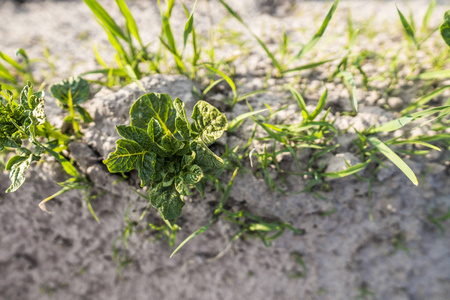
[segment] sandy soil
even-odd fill
[[[207,231],[190,242],[176,255],[169,259],[172,250],[164,238],[158,239],[157,233],[142,225],[129,239],[128,249],[124,245],[121,236],[125,227],[124,215],[128,208],[131,221],[137,221],[147,203],[131,190],[137,186],[135,175],[115,185],[117,177],[108,173],[101,162],[113,148],[117,136],[113,125],[127,123],[129,107],[142,92],[134,84],[115,92],[103,90],[84,106],[94,116],[95,124],[85,128],[83,141],[71,144],[69,153],[94,183],[93,193],[100,195],[92,204],[101,221],[98,225],[88,212],[80,192],[71,191],[48,204],[52,216],[41,212],[36,205],[45,197],[58,190],[56,182],[63,179],[51,161],[35,166],[28,172],[25,184],[14,194],[0,194],[0,299],[319,299],[355,299],[365,290],[370,291],[364,299],[422,299],[445,300],[450,293],[450,241],[448,233],[444,235],[427,219],[431,211],[440,216],[450,207],[449,150],[431,152],[428,156],[407,159],[408,163],[420,178],[420,187],[414,187],[402,173],[392,166],[379,170],[370,199],[368,184],[351,177],[329,182],[330,190],[321,192],[328,200],[324,201],[309,193],[284,195],[269,189],[256,164],[252,169],[248,161],[231,192],[229,204],[231,210],[245,209],[270,220],[284,220],[307,233],[300,236],[287,231],[267,248],[260,240],[246,236],[230,244],[230,239],[240,228],[221,219]],[[82,1],[68,2],[31,2],[19,6],[9,2],[0,4],[1,50],[10,55],[19,47],[25,48],[32,58],[43,58],[43,47],[49,48],[51,66],[46,62],[37,63],[35,74],[49,84],[63,78],[97,68],[91,46],[94,41],[107,61],[114,55],[105,36]],[[364,27],[364,21],[373,16],[373,28],[379,33],[371,39],[363,36],[356,47],[361,50],[386,51],[388,56],[399,50],[403,39],[394,2],[357,2],[343,1],[317,49],[300,61],[300,65],[316,57],[327,57],[341,52],[346,43],[345,17],[350,9],[356,26]],[[229,1],[258,35],[274,42],[269,47],[275,47],[283,27],[287,28],[295,44],[304,41],[314,33],[330,4],[321,2],[255,1]],[[382,93],[386,86],[385,82],[378,82],[369,90],[361,89],[361,78],[355,78],[361,105],[358,117],[342,116],[349,104],[346,88],[339,82],[328,82],[330,117],[339,117],[335,125],[341,130],[339,151],[323,158],[323,162],[329,166],[339,153],[352,153],[351,140],[356,136],[350,125],[365,127],[386,122],[397,116]],[[246,32],[241,34],[249,39],[249,55],[234,61],[240,89],[243,93],[262,88],[270,61]],[[178,235],[177,243],[208,221],[221,195],[210,186],[204,199],[194,195],[187,200],[179,224],[182,228]],[[191,93],[194,83],[180,75],[155,75],[141,81],[147,91],[168,93],[174,98],[180,96],[191,108],[196,100]],[[145,42],[156,42],[160,29],[157,5],[146,1],[129,1]],[[278,118],[298,119],[294,105],[278,87],[293,78],[271,79],[267,82],[270,92],[249,100],[256,110],[266,102],[275,108],[290,105]],[[195,22],[200,34],[206,35],[210,26],[219,24],[227,13],[214,1],[199,0]],[[299,84],[305,86],[308,104],[317,102],[321,91],[321,82],[329,76],[328,65],[315,70],[304,72]],[[245,143],[251,123],[245,123],[237,133],[225,135],[213,148],[223,154],[225,142],[232,145]],[[418,96],[419,86],[402,78],[395,95],[404,105]],[[273,172],[274,181],[284,184],[288,193],[300,190],[308,184],[299,176],[282,177]],[[230,92],[224,84],[205,99],[219,105]],[[47,99],[49,119],[56,124],[61,124],[60,112],[50,95]],[[173,16],[176,36],[182,37],[183,11],[177,6]],[[220,58],[237,51],[237,46],[218,44],[216,56]],[[248,109],[240,103],[231,111],[222,104],[222,108],[231,119]],[[364,67],[369,74],[375,76],[388,68],[368,62]],[[426,9],[426,2],[410,2],[419,21]],[[436,7],[432,23],[439,23],[448,5]],[[101,1],[118,20],[119,12],[112,1]],[[9,186],[8,174],[4,171],[0,176],[0,192]],[[223,24],[225,33],[240,27],[231,18]],[[161,222],[153,209],[144,221],[157,224]],[[288,170],[294,162],[284,156],[279,163]],[[308,153],[301,152],[300,160],[308,161]],[[431,41],[436,52],[442,44]],[[437,101],[444,101],[450,96],[447,92]],[[298,261],[298,257],[302,257],[307,273]],[[222,179],[227,182],[232,174],[224,174]],[[405,3],[398,3],[401,10],[407,10]],[[423,52],[417,55],[425,60]]]

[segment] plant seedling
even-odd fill
[[[221,158],[214,154],[207,146],[217,140],[228,127],[227,117],[216,108],[204,101],[199,101],[194,107],[192,116],[193,122],[189,124],[183,102],[177,97],[174,102],[167,94],[150,93],[142,96],[130,108],[131,126],[122,125],[116,126],[118,133],[124,138],[118,140],[116,152],[111,153],[104,162],[110,172],[128,172],[137,168],[142,187],[150,186],[149,196],[151,205],[159,211],[165,220],[178,218],[184,205],[182,197],[190,194],[189,187],[194,186],[201,191],[201,180],[206,169],[220,169],[224,164]]]
[[[79,105],[84,102],[89,98],[90,92],[90,88],[88,82],[80,77],[75,78],[71,76],[71,78],[63,80],[61,82],[54,84],[49,88],[52,94],[58,101],[58,105],[62,108],[68,110],[70,114],[65,119],[66,122],[71,122],[74,130],[76,134],[80,135],[79,123],[77,118],[74,113],[77,112],[81,119],[85,123],[89,123],[93,121],[91,117],[87,111]]]
[[[43,154],[47,152],[53,155],[63,166],[67,173],[77,173],[73,166],[59,154],[54,151],[55,148],[67,141],[67,137],[59,133],[47,122],[44,109],[44,90],[33,94],[33,86],[29,83],[21,91],[19,102],[14,101],[12,93],[8,90],[1,92],[0,99],[0,150],[7,148],[15,148],[19,155],[13,156],[7,163],[5,169],[10,171],[11,186],[7,189],[7,193],[16,191],[25,181],[24,173],[30,166],[31,162],[40,160]],[[40,137],[52,137],[57,139],[43,145],[38,139]],[[21,140],[27,140],[34,148],[24,146]]]
[[[44,91],[33,93],[33,86],[29,83],[23,88],[19,98],[19,102],[14,101],[13,94],[9,91],[0,91],[0,151],[6,148],[10,148],[15,149],[18,155],[11,157],[5,166],[5,170],[10,171],[11,184],[5,193],[15,192],[25,181],[25,172],[30,166],[32,162],[41,160],[45,153],[52,155],[61,165],[70,178],[64,182],[58,184],[63,188],[51,196],[43,200],[39,205],[42,210],[48,212],[45,207],[46,202],[72,189],[84,189],[86,193],[86,203],[91,213],[97,221],[99,221],[92,208],[89,201],[89,191],[91,184],[84,176],[80,174],[74,166],[62,155],[58,152],[65,148],[69,139],[54,128],[46,119],[44,108],[45,101],[44,97],[45,95]],[[23,140],[28,140],[28,145],[23,145]],[[49,141],[46,143],[41,142],[45,137]]]

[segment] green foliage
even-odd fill
[[[63,188],[51,196],[43,200],[39,205],[42,210],[46,211],[45,203],[54,198],[72,189],[84,189],[86,196],[86,203],[91,213],[97,221],[99,221],[90,204],[90,198],[89,191],[91,184],[60,152],[65,148],[69,140],[68,137],[62,134],[47,122],[44,109],[45,101],[43,91],[34,93],[32,83],[28,83],[22,90],[18,101],[15,100],[12,93],[8,90],[0,91],[0,150],[7,149],[12,149],[16,150],[17,154],[9,159],[4,169],[10,172],[11,185],[6,191],[6,193],[15,192],[25,181],[25,174],[32,162],[41,160],[43,156],[47,153],[53,156],[61,165],[70,178],[64,182],[59,183]],[[28,143],[22,141],[27,139]],[[43,141],[47,138],[47,142]]]
[[[152,61],[147,50],[147,46],[143,45],[136,23],[124,0],[116,0],[116,3],[120,10],[125,20],[125,30],[122,30],[104,8],[95,0],[84,0],[94,14],[98,23],[104,30],[108,37],[109,42],[116,51],[116,63],[117,67],[107,65],[101,57],[96,48],[94,46],[94,51],[98,62],[104,69],[92,71],[84,74],[102,73],[108,75],[108,82],[117,83],[115,82],[123,80],[127,83],[134,82],[143,89],[138,80],[142,78],[142,73],[139,63],[146,60]],[[138,47],[134,43],[133,38],[139,43]],[[151,62],[149,65],[152,67],[154,66]],[[118,80],[114,79],[116,76]]]
[[[16,52],[16,56],[22,57],[22,62],[16,62],[13,58],[9,56],[5,53],[0,51],[0,83],[2,86],[2,88],[10,90],[16,96],[19,94],[23,87],[27,82],[36,83],[31,72],[31,63],[25,50],[21,48]]]
[[[25,181],[24,173],[29,167],[32,161],[38,161],[44,152],[44,149],[37,140],[37,127],[45,123],[46,119],[44,109],[44,92],[33,93],[32,85],[29,84],[21,91],[19,104],[14,101],[12,93],[8,91],[2,92],[3,97],[0,96],[0,150],[7,147],[16,149],[21,154],[11,158],[6,165],[5,169],[10,171],[11,186],[7,189],[7,193],[16,191]],[[28,139],[30,143],[35,144],[34,154],[31,150],[22,146],[22,140]]]
[[[89,99],[90,93],[90,87],[87,81],[79,77],[76,78],[72,77],[71,78],[63,80],[61,82],[53,84],[50,88],[52,95],[58,100],[58,104],[60,107],[69,111],[69,116],[65,118],[65,121],[72,123],[75,133],[80,134],[78,117],[85,123],[89,123],[93,121],[91,116],[89,114],[80,104],[84,102]],[[78,112],[76,117],[75,112]]]
[[[23,89],[20,95],[18,103],[14,100],[11,92],[7,91],[1,93],[3,97],[0,96],[0,149],[7,148],[15,149],[18,154],[10,159],[7,163],[5,169],[10,172],[11,185],[6,192],[15,192],[25,181],[24,173],[30,166],[31,162],[40,160],[43,154],[47,152],[51,154],[61,161],[66,172],[73,174],[78,174],[74,167],[52,149],[66,142],[68,138],[55,131],[46,120],[44,108],[44,91],[34,93],[32,84],[28,83]],[[52,137],[57,139],[43,145],[39,140],[39,137]],[[28,148],[24,146],[22,140],[28,140],[29,143]]]
[[[402,13],[397,6],[397,11],[398,13],[402,24],[405,32],[407,36],[411,39],[416,46],[417,48],[418,46],[418,44],[415,35],[414,29],[409,23],[405,17]]]
[[[225,115],[206,102],[200,101],[195,105],[192,116],[193,122],[189,124],[184,107],[184,103],[178,98],[173,102],[169,95],[165,94],[150,93],[142,96],[133,104],[130,110],[131,126],[117,125],[117,131],[124,138],[117,141],[117,149],[104,161],[110,172],[128,172],[136,168],[141,182],[141,186],[150,186],[149,198],[152,206],[159,210],[165,220],[178,218],[184,204],[182,198],[189,194],[189,188],[197,185],[203,177],[203,172],[209,169],[221,168],[223,164],[222,159],[215,155],[207,146],[217,140],[229,126]]]
[[[340,0],[335,0],[318,31],[314,35],[309,42],[305,44],[302,48],[296,55],[291,58],[287,64],[285,64],[277,59],[275,54],[272,53],[267,46],[249,27],[239,15],[236,11],[223,0],[219,0],[219,1],[235,19],[245,27],[251,34],[255,38],[258,43],[263,49],[272,62],[273,65],[277,70],[280,75],[291,72],[303,70],[313,68],[317,66],[321,65],[330,61],[331,60],[325,60],[290,69],[287,68],[294,60],[298,60],[308,52],[314,48],[314,47],[324,34],[327,27],[333,15],[337,8],[338,4]],[[287,51],[288,36],[284,34],[283,43],[286,45],[282,48],[285,55]]]
[[[450,46],[450,10],[448,11],[446,11],[444,15],[444,21],[441,25],[440,28],[440,32],[442,36],[442,37],[448,46]]]
[[[74,106],[80,104],[84,102],[89,98],[90,94],[90,89],[89,85],[87,81],[80,77],[75,78],[71,76],[71,78],[63,80],[61,82],[53,84],[50,88],[52,95],[58,100],[58,104],[64,109],[68,109],[70,98]]]

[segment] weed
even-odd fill
[[[29,57],[24,49],[20,48],[16,53],[16,56],[21,57],[22,61],[21,63],[17,62],[12,58],[5,53],[0,51],[0,83],[3,89],[7,89],[11,91],[15,97],[19,94],[23,86],[28,82],[34,84],[36,83],[31,72],[31,63]],[[8,69],[1,61],[3,60],[10,69]]]
[[[442,223],[450,219],[450,206],[447,211],[444,215],[440,216],[434,216],[433,210],[431,211],[427,217],[427,220],[431,222],[433,224],[438,228],[442,235],[445,235],[446,231],[445,228]]]
[[[287,73],[299,71],[307,69],[313,68],[326,63],[331,60],[325,60],[290,69],[287,68],[292,62],[299,59],[312,49],[322,37],[337,7],[339,0],[335,0],[327,15],[318,31],[314,35],[309,42],[302,47],[302,48],[296,55],[289,59],[287,63],[281,62],[277,59],[275,55],[269,50],[267,46],[249,27],[239,15],[236,11],[223,0],[218,0],[234,18],[245,27],[256,40],[263,49],[267,55],[270,59],[273,65],[277,69],[279,77],[280,76]],[[284,31],[283,36],[282,58],[284,58],[287,51],[288,37]]]

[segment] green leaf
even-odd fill
[[[121,38],[126,41],[128,41],[127,40],[123,32],[113,19],[99,3],[95,0],[84,0],[84,1],[95,15],[101,25],[115,36],[117,36]]]
[[[191,125],[191,127],[195,137],[202,141],[207,145],[212,143],[222,136],[223,132],[228,129],[228,122],[226,116],[220,112],[217,108],[204,101],[199,101],[194,107],[193,113],[191,118],[195,121]]]
[[[353,76],[350,72],[343,71],[341,74],[345,81],[349,84],[351,88],[352,98],[351,102],[351,106],[354,112],[357,113],[358,111],[358,104],[356,92],[356,86],[354,81]]]
[[[137,161],[141,161],[144,159],[142,157],[148,152],[137,143],[130,140],[120,139],[115,143],[117,143],[117,147],[115,152],[109,154],[108,158],[102,162],[107,166],[109,171],[113,173],[122,172],[128,172],[135,168]]]
[[[237,90],[235,85],[232,79],[227,75],[219,70],[205,64],[203,65],[211,71],[222,77],[228,84],[232,90],[233,95],[233,99],[237,99]]]
[[[144,129],[148,129],[148,124],[151,118],[154,118],[159,121],[160,124],[165,131],[169,130],[174,133],[175,129],[175,124],[176,112],[172,101],[169,95],[165,94],[153,93],[149,93],[144,95],[137,99],[130,109],[131,123],[132,126],[136,126]]]
[[[423,18],[421,30],[424,31],[427,29],[430,17],[432,16],[434,10],[437,3],[436,0],[431,0],[426,13]]]
[[[441,94],[446,90],[450,88],[450,85],[446,85],[435,90],[428,94],[423,96],[411,103],[408,107],[401,111],[401,114],[405,114],[411,111],[423,106],[433,99],[437,97]]]
[[[378,139],[374,137],[368,137],[368,140],[385,156],[393,163],[410,179],[413,184],[417,186],[418,182],[417,178],[414,173],[406,163],[396,154],[387,146],[381,141]]]
[[[396,5],[397,10],[403,26],[405,32],[410,39],[411,37],[411,39],[416,46],[417,48],[418,44],[416,40],[414,31],[410,24],[409,24],[407,20],[398,8]]]
[[[414,118],[409,116],[405,116],[394,120],[375,128],[369,131],[371,132],[369,133],[386,132],[390,132],[398,129],[404,126],[414,120]]]
[[[184,168],[182,169],[189,167],[194,162],[196,155],[196,153],[192,151],[190,155],[183,155],[181,163],[181,168]]]
[[[55,152],[53,149],[41,145],[45,151],[46,151],[52,155],[61,165],[66,173],[71,176],[74,177],[79,177],[80,175],[75,167],[63,156],[59,153]]]
[[[447,45],[450,46],[450,10],[449,10],[445,12],[444,17],[444,21],[441,25],[440,28],[440,32],[442,37]]]
[[[0,57],[8,63],[18,71],[22,73],[25,71],[22,66],[21,66],[13,59],[9,56],[5,54],[6,53],[0,51]]]
[[[131,66],[132,65],[126,64],[124,68],[125,71],[129,78],[144,92],[146,92],[145,88],[143,87],[141,83],[138,79],[138,77],[135,71]]]
[[[192,150],[197,153],[196,154],[195,161],[199,166],[214,169],[219,169],[223,167],[224,163],[222,159],[216,155],[205,145],[201,142],[193,142],[191,145]]]
[[[15,78],[11,73],[4,65],[0,63],[0,78],[7,80],[14,84],[17,84],[17,80]]]
[[[242,125],[243,121],[247,118],[265,111],[268,109],[263,109],[261,110],[244,113],[240,115],[234,119],[230,122],[228,131],[231,132],[233,132]]]
[[[139,157],[138,158],[135,164],[138,172],[138,175],[141,181],[141,187],[143,187],[149,184],[152,179],[154,178],[155,174],[156,154],[152,152],[148,152],[143,155]]]
[[[191,165],[183,172],[182,172],[181,176],[183,180],[186,184],[194,184],[198,182],[203,178],[203,174],[202,170],[199,166],[194,164],[195,165]]]
[[[450,78],[450,70],[439,70],[435,71],[430,71],[424,72],[418,75],[416,78],[426,80],[441,79],[445,79]]]
[[[181,199],[179,192],[176,189],[174,184],[168,187],[164,187],[162,183],[160,183],[150,190],[149,196],[151,205],[159,211],[166,220],[176,219],[181,213],[184,203]]]
[[[344,170],[335,172],[325,173],[321,175],[327,177],[332,178],[342,178],[353,174],[358,172],[362,170],[369,164],[370,160],[369,158],[369,160],[363,163],[357,164],[353,166],[351,166]]]
[[[54,84],[49,88],[53,96],[60,101],[64,109],[68,103],[69,99],[69,90],[72,98],[73,105],[77,105],[89,99],[90,93],[90,88],[88,82],[80,77],[74,78],[76,77],[71,77]]]
[[[93,120],[89,113],[82,107],[78,105],[76,105],[75,107],[74,105],[74,110],[77,111],[81,118],[83,122],[87,124],[93,122]]]
[[[300,51],[295,57],[295,59],[298,59],[311,50],[321,38],[325,31],[333,15],[337,8],[339,1],[340,0],[335,0],[323,22],[320,28],[319,29],[312,38]]]
[[[185,25],[183,37],[184,37],[184,48],[186,47],[187,41],[188,38],[193,29],[193,25],[194,19],[193,17],[195,10],[197,2],[197,0],[194,3],[193,8],[189,17]]]
[[[147,133],[152,140],[158,144],[161,144],[162,139],[165,134],[165,132],[157,119],[152,118],[148,124]]]
[[[6,191],[6,193],[15,192],[25,181],[25,177],[24,173],[30,166],[32,159],[32,155],[27,157],[19,156],[15,156],[10,159],[7,164],[5,169],[10,171],[10,176],[11,183],[10,187]]]
[[[323,109],[324,109],[327,98],[328,92],[327,88],[325,86],[325,90],[324,92],[320,98],[317,106],[315,110],[309,115],[308,119],[312,121],[318,116]]]
[[[142,43],[136,23],[129,9],[124,0],[116,0],[116,2],[126,20],[127,27],[130,32],[137,40],[142,47],[143,47],[143,43]]]
[[[293,86],[288,85],[287,87],[291,93],[294,97],[300,109],[301,109],[302,115],[308,116],[308,112],[306,108],[306,104],[303,98],[299,92],[292,87]]]
[[[174,102],[174,106],[176,110],[177,114],[175,121],[175,126],[177,131],[181,136],[184,140],[189,140],[191,131],[190,124],[187,118],[185,108],[185,104],[178,98],[176,98]]]
[[[165,155],[170,156],[174,154],[178,151],[184,148],[184,143],[176,138],[175,137],[171,132],[167,132],[164,136],[161,141],[161,144],[162,148],[166,151]]]
[[[116,128],[119,134],[119,135],[128,140],[131,140],[136,142],[137,143],[147,151],[151,151],[152,147],[152,141],[151,139],[145,130],[135,126],[118,125]]]
[[[177,178],[175,181],[175,187],[177,191],[180,195],[188,195],[189,193],[189,189],[185,182],[184,182],[182,178],[178,177]]]
[[[376,127],[370,130],[369,133],[386,132],[390,132],[396,130],[417,119],[428,117],[434,114],[439,113],[445,112],[450,106],[442,106],[440,107],[435,107],[417,112],[391,121],[378,127]]]

